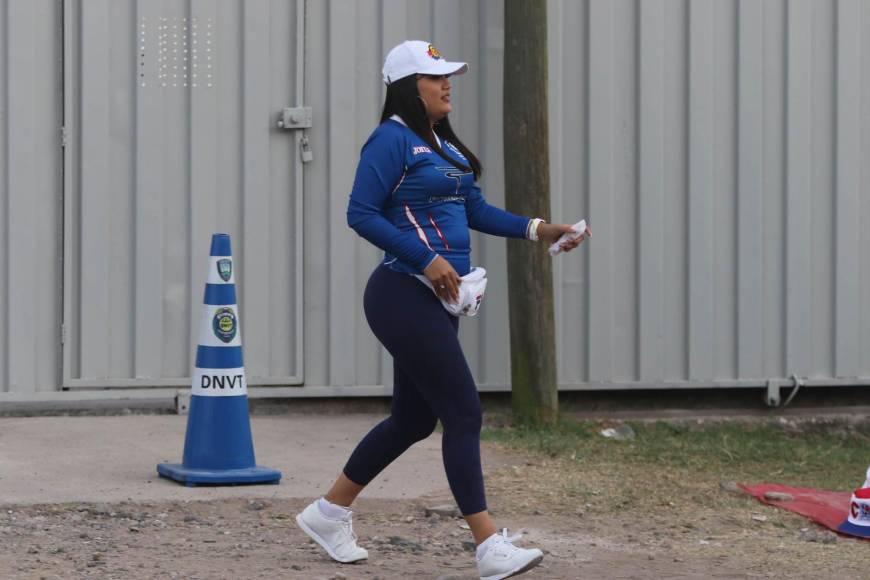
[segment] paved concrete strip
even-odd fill
[[[179,500],[205,500],[231,497],[286,498],[312,497],[324,493],[338,473],[359,439],[383,417],[355,414],[338,416],[323,415],[251,417],[257,463],[284,472],[280,485],[268,485],[190,488],[157,476],[156,464],[160,462],[181,463],[187,418],[182,416],[46,417],[0,419],[0,504],[14,504]],[[432,492],[447,490],[440,448],[440,434],[436,433],[409,450],[374,481],[365,492],[364,497],[410,499]],[[504,462],[485,453],[484,465]]]

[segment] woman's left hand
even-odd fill
[[[543,222],[538,225],[537,234],[539,240],[543,242],[548,246],[556,242],[563,234],[574,232],[572,226],[567,224],[551,224]],[[562,250],[566,252],[573,250],[581,244],[587,237],[591,236],[591,230],[587,227],[585,231],[582,235],[572,240],[569,240],[561,244]]]

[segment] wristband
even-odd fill
[[[527,238],[533,241],[538,241],[539,239],[537,231],[538,227],[544,220],[538,218],[534,218],[530,220],[527,233]]]

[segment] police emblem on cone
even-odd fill
[[[192,486],[199,484],[226,485],[252,483],[279,483],[282,472],[256,465],[248,411],[246,378],[243,363],[241,338],[230,242],[228,234],[213,234],[199,341],[191,386],[191,397],[182,464],[157,464],[158,475]]]

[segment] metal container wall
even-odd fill
[[[870,5],[855,0],[592,2],[552,4],[550,16],[554,57],[552,128],[557,215],[591,215],[596,238],[579,260],[561,261],[560,378],[566,384],[730,383],[775,377],[870,378],[870,234],[861,226],[870,216]]]
[[[4,2],[0,10],[0,390],[26,394],[59,388],[61,356],[60,344],[62,253],[62,197],[61,128],[62,122],[60,44],[62,22],[58,3],[53,0],[36,0],[25,2]]]
[[[326,248],[325,254],[306,251],[306,313],[323,312],[329,315],[306,318],[306,350],[327,355],[310,361],[306,369],[306,385],[389,385],[392,380],[392,363],[372,335],[362,312],[362,295],[368,277],[382,254],[347,227],[345,211],[360,149],[378,121],[385,91],[380,73],[386,52],[405,38],[430,39],[448,59],[468,60],[473,71],[455,81],[453,124],[467,145],[477,152],[488,171],[484,186],[490,202],[503,204],[500,160],[502,13],[501,2],[362,1],[309,2],[306,68],[307,84],[306,102],[317,103],[311,141],[323,164],[306,176],[306,222],[320,225],[306,233],[306,247]],[[473,246],[477,262],[485,264],[490,275],[484,317],[463,322],[461,332],[469,361],[479,382],[505,385],[508,378],[505,251],[503,241],[474,235]]]
[[[65,303],[64,387],[187,385],[194,345],[198,342],[210,233],[230,232],[234,248],[242,337],[246,348],[245,364],[253,384],[297,384],[303,382],[301,267],[302,216],[301,165],[297,148],[299,135],[277,127],[278,113],[301,98],[301,4],[284,0],[261,2],[187,0],[161,3],[148,0],[67,2],[65,9],[66,115],[69,138],[65,170]]]
[[[503,205],[501,67],[513,48],[504,44],[502,1],[365,0],[243,2],[239,0],[10,2],[0,13],[0,241],[0,390],[18,396],[67,388],[184,386],[196,337],[209,234],[222,229],[231,233],[240,271],[241,321],[251,382],[285,396],[387,393],[393,368],[362,316],[361,294],[380,253],[346,227],[345,210],[359,149],[376,124],[385,91],[379,74],[385,53],[404,38],[430,39],[448,59],[469,61],[470,73],[454,80],[454,127],[485,165],[484,191],[491,203]],[[794,375],[821,381],[870,382],[870,232],[870,130],[870,5],[860,0],[553,0],[549,4],[551,177],[554,220],[590,219],[595,238],[576,253],[556,258],[558,376],[563,389],[754,385]],[[466,354],[482,389],[506,389],[509,371],[505,243],[474,234],[474,262],[486,266],[491,278],[481,316],[461,324]],[[159,87],[165,57],[178,58],[192,75],[192,53],[179,53],[162,26],[188,26],[182,44],[192,50],[193,20],[212,27],[216,75],[213,87]],[[299,162],[299,134],[274,126],[280,108],[303,103],[313,108],[312,163]],[[65,124],[67,149],[58,145]]]

